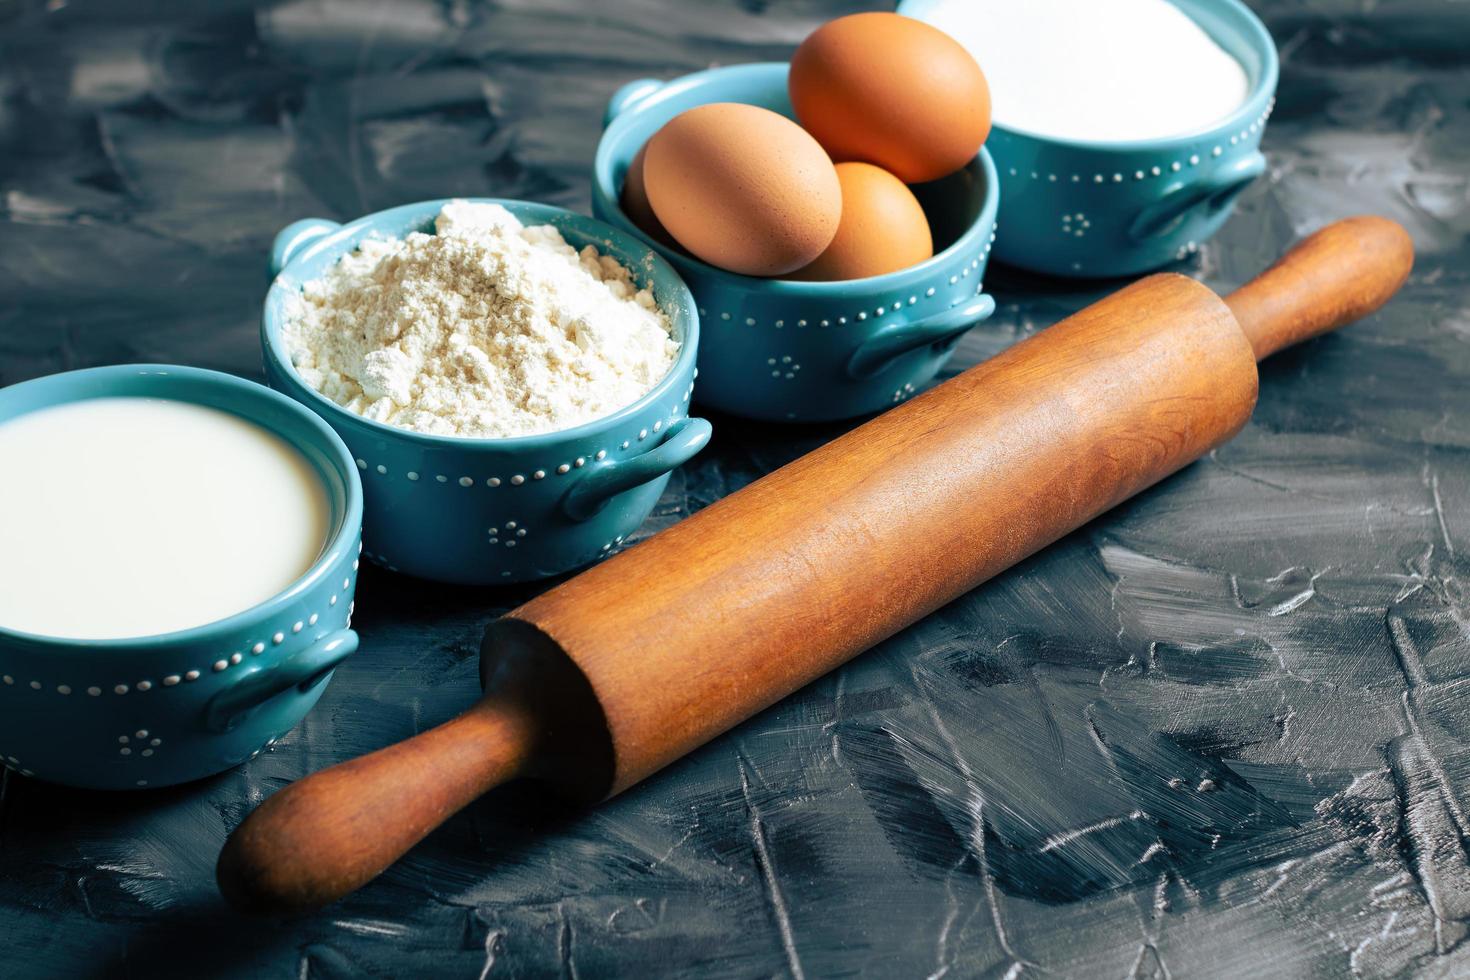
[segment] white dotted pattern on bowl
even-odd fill
[[[507,548],[514,548],[519,540],[526,538],[529,532],[525,526],[516,520],[509,520],[500,525],[489,527],[487,541],[489,545],[502,545]]]
[[[1154,165],[1145,170],[1135,170],[1127,174],[1122,172],[1060,175],[1056,173],[1032,171],[1027,176],[1033,180],[1044,180],[1052,183],[1064,180],[1080,184],[1090,179],[1094,184],[1121,183],[1128,179],[1139,181],[1159,177],[1166,173],[1179,173],[1186,167],[1196,167],[1202,162],[1199,154],[1192,154],[1187,158],[1171,161],[1166,165]],[[1228,145],[1238,145],[1249,140],[1251,136],[1261,131],[1274,110],[1275,101],[1273,97],[1260,116],[1237,134],[1232,134],[1228,139]],[[1211,157],[1217,158],[1223,155],[1225,142],[1212,147],[1209,152]],[[1007,169],[1009,177],[1022,177],[1017,168],[1012,167]]]
[[[555,476],[565,476],[587,464],[589,457],[580,456],[575,458],[503,477],[498,475],[478,479],[469,475],[435,474],[434,481],[439,484],[456,484],[462,488],[471,488],[480,485],[493,489],[505,486],[519,487],[530,481],[539,481]],[[644,441],[652,434],[661,432],[667,426],[671,426],[683,416],[681,404],[672,406],[668,419],[655,420],[651,428],[641,428],[636,440]],[[358,458],[354,461],[360,470],[392,478],[395,474],[386,464],[370,464],[366,459]],[[410,470],[402,474],[412,483],[423,479],[423,472]],[[680,403],[689,403],[695,386],[691,381],[682,395]],[[600,461],[606,459],[609,449],[601,448],[591,454],[591,460]],[[629,449],[634,440],[624,440],[618,448]],[[370,556],[382,563],[381,556]]]
[[[138,729],[132,736],[125,734],[117,737],[117,741],[119,745],[118,754],[125,757],[133,755],[136,747],[138,755],[144,758],[152,757],[157,749],[163,744],[163,738],[151,735],[149,729]]]
[[[801,364],[795,361],[792,355],[786,354],[775,355],[767,358],[767,365],[770,369],[771,377],[776,378],[783,378],[787,380],[794,380],[801,369]]]
[[[205,669],[190,669],[163,676],[158,683],[166,688],[198,680],[204,673]],[[234,651],[211,662],[206,670],[211,673],[220,673],[242,663],[245,658],[242,652]],[[121,696],[133,691],[145,693],[156,687],[152,679],[142,679],[133,684],[121,683],[110,685],[113,694]],[[30,680],[22,685],[11,673],[2,673],[0,677],[0,685],[11,687],[23,686],[33,691],[44,691],[48,686],[39,680]],[[300,633],[307,624],[315,625],[321,617],[314,611],[304,623],[300,621],[293,622],[288,628],[292,634]],[[108,689],[108,685],[93,684],[82,688],[88,696],[99,697]],[[267,648],[263,640],[242,645],[253,656],[258,656]],[[57,695],[70,696],[76,690],[72,684],[60,683],[52,688]],[[281,644],[285,641],[286,631],[277,631],[271,637],[272,644]],[[329,606],[335,606],[338,598],[337,593],[329,597]],[[352,581],[348,578],[343,580],[343,591],[349,589]]]
[[[118,736],[118,756],[132,760],[152,758],[164,743],[163,738],[151,735],[148,729],[140,729],[131,736],[126,735]],[[24,777],[35,777],[36,773],[23,765],[17,757],[0,753],[0,766],[17,772]],[[253,760],[276,743],[277,739],[272,737],[259,748],[251,752],[246,761]],[[136,779],[133,784],[137,787],[147,787],[150,782],[146,779]]]
[[[834,325],[843,326],[851,322],[865,322],[872,318],[879,318],[892,313],[896,313],[906,305],[911,307],[916,305],[923,299],[932,299],[937,295],[937,289],[931,286],[920,296],[916,294],[908,296],[906,301],[901,297],[896,297],[889,303],[881,305],[871,310],[864,309],[816,321],[817,327],[826,328]],[[997,225],[992,230],[985,246],[958,274],[949,277],[948,282],[953,285],[977,271],[989,256],[996,238]],[[777,329],[784,329],[788,319],[774,319],[770,324]],[[792,320],[799,329],[808,327],[812,321],[804,319]],[[758,326],[760,321],[748,316],[743,322],[749,326]],[[732,313],[721,312],[720,320],[728,321],[732,319]],[[982,289],[977,279],[976,294],[980,293]],[[701,316],[705,315],[705,311],[700,309]]]
[[[1062,214],[1061,221],[1061,233],[1065,236],[1070,236],[1080,238],[1085,237],[1087,231],[1091,226],[1086,214],[1082,212]]]

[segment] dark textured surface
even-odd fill
[[[484,621],[526,594],[442,589],[371,571],[361,577],[358,625],[365,643],[299,730],[242,770],[177,790],[114,796],[74,792],[0,775],[0,976],[598,976],[672,971],[720,976],[1367,976],[1469,973],[1470,607],[1463,582],[1470,550],[1470,187],[1470,7],[1447,0],[1275,0],[1258,4],[1284,55],[1279,104],[1264,141],[1273,166],[1189,270],[1223,289],[1247,279],[1292,238],[1344,213],[1376,211],[1406,223],[1421,252],[1410,287],[1383,315],[1268,363],[1255,422],[1216,454],[609,804],[580,813],[515,787],[473,806],[368,889],[320,916],[288,924],[248,923],[217,903],[210,874],[219,843],[250,807],[292,778],[440,722],[476,697],[476,644]],[[0,384],[74,367],[134,360],[182,361],[259,377],[256,326],[272,232],[305,214],[345,218],[414,199],[483,192],[587,208],[587,174],[605,98],[622,80],[784,55],[816,23],[848,8],[840,0],[571,2],[18,2],[0,3]],[[718,419],[715,446],[676,480],[643,533],[654,532],[831,436],[833,430],[761,428]],[[984,358],[1109,290],[1044,283],[994,270],[999,314],[964,340],[952,371]]]

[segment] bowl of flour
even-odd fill
[[[945,30],[966,46],[985,72],[991,91],[995,122],[987,145],[1000,172],[1001,192],[994,257],[1008,264],[1052,275],[1094,277],[1138,274],[1193,255],[1225,222],[1238,195],[1267,169],[1259,145],[1274,102],[1279,56],[1262,22],[1240,0],[914,0],[901,0],[898,11]]]
[[[710,438],[708,422],[689,418],[699,321],[689,292],[673,269],[643,243],[605,224],[553,206],[496,199],[426,201],[380,212],[343,225],[315,218],[295,223],[278,234],[261,330],[269,384],[315,410],[344,438],[363,476],[365,557],[396,572],[461,584],[509,583],[556,575],[615,551],[648,515],[675,468],[696,454]]]

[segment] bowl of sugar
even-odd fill
[[[702,449],[711,435],[708,421],[688,417],[700,331],[692,297],[675,271],[640,241],[599,221],[550,205],[491,199],[427,201],[386,210],[343,225],[320,219],[301,220],[278,234],[271,262],[275,277],[265,304],[261,335],[269,384],[321,415],[347,444],[364,483],[364,556],[393,571],[457,585],[503,584],[543,578],[588,564],[614,552],[649,515],[674,470]]]
[[[1130,276],[1189,257],[1224,224],[1238,195],[1267,168],[1258,146],[1273,105],[1278,75],[1277,50],[1261,21],[1239,0],[953,0],[902,0],[897,10],[947,31],[969,49],[985,72],[991,91],[995,122],[987,144],[1001,176],[1001,196],[995,257],[1004,263],[1047,274],[1078,277]]]
[[[169,365],[127,365],[68,372],[0,388],[0,555],[0,761],[25,775],[77,787],[112,789],[166,786],[214,774],[246,761],[296,725],[319,698],[334,668],[358,647],[350,625],[358,559],[362,493],[358,472],[342,441],[315,414],[269,388],[222,373]]]

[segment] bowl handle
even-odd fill
[[[661,80],[650,78],[642,78],[630,82],[620,87],[612,96],[605,111],[603,122],[604,129],[612,123],[615,118],[630,107],[651,95],[663,87],[665,83]]]
[[[1266,157],[1258,151],[1254,151],[1197,183],[1183,184],[1166,193],[1163,199],[1147,207],[1137,215],[1129,229],[1129,236],[1137,242],[1170,233],[1189,212],[1203,205],[1216,212],[1226,207],[1256,179],[1264,173],[1267,167]]]
[[[585,521],[599,512],[612,497],[661,477],[691,459],[707,445],[712,434],[712,425],[703,418],[683,418],[669,425],[664,441],[654,449],[628,459],[591,464],[584,476],[568,491],[562,502],[563,512],[574,521]]]
[[[989,294],[980,294],[968,305],[955,307],[935,315],[914,321],[889,323],[872,334],[852,353],[847,365],[847,375],[854,380],[864,380],[877,374],[895,358],[913,349],[955,338],[990,316],[995,309],[995,301]]]
[[[304,693],[358,649],[359,641],[357,634],[349,628],[328,633],[307,648],[285,659],[274,667],[257,667],[211,698],[204,708],[204,724],[209,731],[224,732],[232,729],[245,712],[294,687]]]
[[[276,276],[300,250],[318,239],[339,229],[341,224],[327,219],[315,218],[308,218],[294,222],[283,229],[275,236],[271,251],[269,271],[272,277]]]

